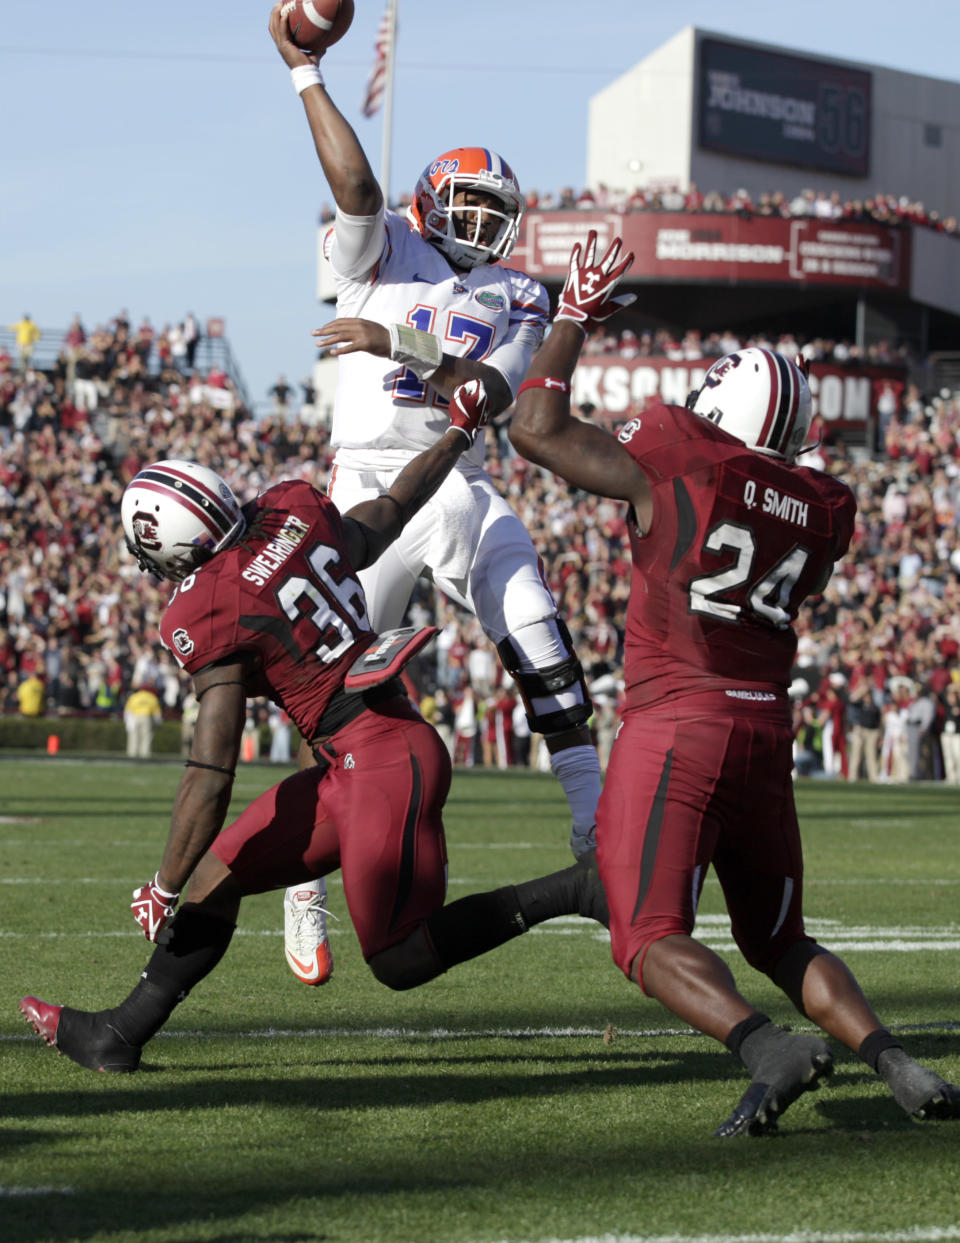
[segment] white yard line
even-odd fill
[[[77,1194],[76,1190],[71,1187],[54,1187],[50,1186],[30,1187],[8,1187],[0,1186],[0,1199],[9,1198],[27,1198],[57,1195],[69,1196]]]
[[[607,1034],[604,1028],[542,1026],[521,1028],[467,1029],[394,1027],[326,1027],[287,1029],[269,1028],[240,1031],[196,1030],[163,1030],[152,1039],[236,1040],[339,1039],[388,1039],[402,1041],[450,1041],[481,1040],[522,1042],[537,1039],[581,1039],[600,1040]],[[615,1040],[627,1039],[659,1040],[668,1037],[686,1037],[698,1042],[712,1039],[690,1028],[627,1028],[615,1027]],[[912,1032],[952,1033],[960,1029],[960,1024],[945,1019],[939,1023],[891,1025],[891,1031]],[[36,1043],[38,1038],[33,1032],[0,1036],[0,1043]],[[797,1024],[796,1031],[814,1031],[810,1026]]]
[[[943,1243],[960,1239],[960,1227],[917,1226],[902,1230],[877,1232],[845,1231],[793,1231],[778,1233],[667,1235],[650,1235],[607,1233],[601,1235],[573,1236],[564,1239],[554,1236],[532,1240],[503,1239],[497,1243]]]

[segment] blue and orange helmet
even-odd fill
[[[507,259],[516,244],[525,203],[512,169],[497,153],[482,147],[464,147],[445,152],[430,163],[419,178],[408,214],[415,229],[427,240],[438,247],[456,267],[471,268],[479,264]],[[455,201],[466,190],[488,197],[480,207]],[[497,227],[491,232],[491,220]]]

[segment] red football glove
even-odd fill
[[[621,238],[615,238],[600,263],[596,262],[595,255],[597,235],[595,230],[590,230],[581,255],[581,247],[579,243],[573,247],[566,282],[560,296],[558,308],[553,320],[570,319],[582,325],[586,331],[590,323],[600,323],[636,300],[636,295],[628,294],[612,297],[613,291],[632,264],[634,256],[631,251],[619,265],[614,266],[622,244]]]
[[[489,416],[489,399],[482,381],[472,380],[462,384],[454,391],[449,404],[449,414],[451,425],[464,434],[472,446],[479,429],[487,424]]]
[[[136,921],[143,930],[146,939],[156,943],[157,937],[173,914],[180,895],[167,893],[157,883],[158,872],[154,879],[133,892],[132,912]]]

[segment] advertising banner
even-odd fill
[[[675,361],[659,356],[628,359],[612,355],[583,355],[574,374],[572,400],[576,406],[591,405],[601,419],[619,422],[658,402],[683,405],[690,391],[701,386],[706,372],[714,360]],[[816,413],[830,428],[851,430],[862,434],[877,415],[877,401],[887,385],[900,392],[906,378],[905,369],[891,366],[844,366],[827,363],[812,363],[809,383]]]
[[[598,232],[598,255],[618,233],[623,237],[624,249],[636,255],[629,279],[652,282],[681,280],[695,282],[809,284],[910,291],[910,229],[867,223],[713,213],[649,212],[612,213],[592,211],[528,212],[523,219],[520,239],[509,263],[541,279],[564,277],[572,245],[583,241],[591,227]]]

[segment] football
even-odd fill
[[[354,14],[354,0],[287,0],[280,12],[286,17],[291,38],[303,50],[315,53],[321,53],[342,38],[351,25]]]

